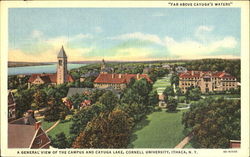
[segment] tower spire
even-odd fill
[[[63,44],[58,54],[57,58],[67,58],[67,56],[64,49]]]
[[[67,78],[68,75],[67,70],[67,56],[63,47],[63,45],[59,52],[57,57],[58,61],[57,68],[57,84],[61,84],[64,83],[68,81]]]

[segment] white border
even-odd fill
[[[44,7],[48,8],[61,7],[65,8],[86,7],[91,8],[97,7],[108,8],[131,7],[142,8],[140,7],[157,8],[212,8],[210,7],[174,7],[170,6],[169,1],[62,1],[64,2],[56,1],[52,2],[40,1],[35,2],[33,1],[17,2],[2,1],[1,4],[1,45],[0,43],[1,53],[1,87],[0,85],[1,94],[1,152],[3,156],[48,156],[48,154],[31,155],[25,154],[21,155],[17,155],[17,150],[21,150],[36,151],[35,149],[7,149],[7,104],[7,85],[7,64],[8,56],[7,58],[8,46],[8,8],[13,8],[17,7],[26,8],[40,8]],[[241,149],[235,149],[238,153],[223,153],[223,151],[229,149],[124,149],[124,151],[131,150],[170,150],[168,151],[177,150],[192,150],[190,151],[196,150],[199,154],[186,155],[188,154],[159,154],[139,155],[120,154],[116,156],[185,156],[189,156],[196,157],[194,156],[215,157],[245,157],[249,155],[249,1],[230,1],[234,3],[229,7],[237,7],[241,8],[241,81],[242,93],[241,98],[242,102],[241,111]],[[110,156],[110,154],[94,154],[93,156]],[[84,154],[74,154],[71,156],[88,156],[90,155]],[[60,156],[70,156],[70,154],[60,154]],[[216,2],[214,1],[199,1],[199,3],[206,2]],[[67,149],[67,151],[76,151],[76,149]],[[171,1],[174,2],[188,2],[186,1]],[[187,1],[189,2],[198,3],[198,1]],[[57,149],[53,149],[50,151],[58,151]],[[224,3],[228,1],[220,1]],[[107,149],[101,149],[104,150],[109,150]],[[221,8],[226,8],[222,6]]]

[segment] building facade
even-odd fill
[[[200,88],[201,92],[204,93],[218,91],[226,91],[232,89],[236,89],[237,87],[237,82],[236,78],[225,72],[209,71],[188,71],[179,74],[179,86],[182,92],[182,93],[186,93],[187,89],[192,86]]]
[[[57,84],[62,84],[68,82],[68,78],[67,65],[67,57],[63,47],[63,45],[61,49],[59,52],[57,57],[58,61],[57,66]]]
[[[147,81],[152,82],[152,81],[147,74],[107,74],[102,73],[95,79],[94,83],[94,87],[97,88],[104,88],[113,87],[115,89],[121,90],[127,87],[127,85],[130,81],[133,78],[137,80],[141,80],[139,79],[145,78]]]
[[[32,111],[28,111],[25,115],[24,117],[20,118],[8,123],[8,148],[32,148],[37,149],[44,148],[48,149],[50,146],[51,141],[50,139],[42,128],[41,122],[37,122],[35,118],[34,117],[34,112]]]
[[[8,122],[12,121],[16,119],[16,105],[13,95],[13,94],[9,89],[8,94]]]
[[[68,82],[74,82],[74,81],[73,77],[69,74],[68,75],[67,66],[67,57],[63,47],[62,47],[58,54],[57,59],[58,60],[57,65],[57,72],[55,73],[50,73],[32,74],[30,77],[28,81],[28,86],[30,87],[31,84],[37,85],[44,84],[50,84],[54,85],[61,84]]]

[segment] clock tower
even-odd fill
[[[68,76],[67,69],[67,57],[63,47],[63,45],[61,49],[59,52],[57,57],[58,61],[57,66],[57,84],[62,84],[66,82],[68,82],[67,77]]]

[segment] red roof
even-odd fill
[[[36,77],[40,77],[45,83],[57,83],[57,75],[56,73],[50,74],[52,73],[47,73],[45,74],[32,74],[28,81],[30,83],[31,83],[36,79],[38,78]],[[68,74],[68,82],[73,82],[74,80],[71,75]]]
[[[147,81],[152,82],[152,81],[147,74],[99,74],[99,75],[94,82],[95,83],[105,83],[122,84],[129,83],[130,79],[132,79],[133,78],[138,80],[142,78],[145,78]]]
[[[207,76],[208,77],[223,78],[231,78],[235,79],[235,77],[225,72],[219,72],[215,71],[217,72],[209,71],[189,71],[181,73],[179,75],[180,78],[190,78],[199,77],[203,77]]]

